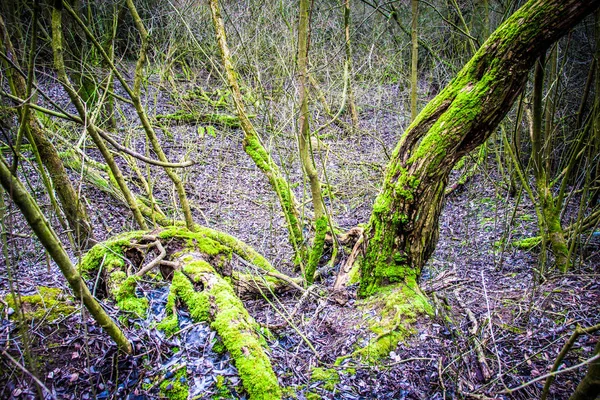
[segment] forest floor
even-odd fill
[[[543,379],[510,394],[510,389],[546,374],[575,327],[597,324],[600,313],[600,257],[597,240],[581,250],[576,267],[566,275],[550,269],[542,282],[536,282],[533,271],[539,266],[537,252],[516,250],[510,244],[513,240],[533,236],[537,232],[535,212],[529,200],[511,198],[502,187],[494,156],[489,156],[468,183],[447,197],[440,221],[440,236],[436,251],[423,272],[421,284],[436,308],[435,316],[421,318],[413,335],[377,364],[351,359],[334,368],[335,360],[363,346],[369,334],[357,321],[365,319],[356,296],[342,306],[330,297],[335,271],[323,271],[324,278],[314,288],[319,300],[304,300],[287,323],[280,315],[293,313],[302,294],[291,290],[268,302],[263,299],[247,300],[246,307],[258,322],[270,327],[273,335],[268,341],[274,370],[288,398],[361,399],[427,399],[468,398],[523,399],[540,398]],[[50,323],[44,316],[21,330],[5,313],[0,324],[0,398],[32,398],[36,392],[28,373],[35,373],[56,399],[117,398],[140,399],[158,397],[159,385],[165,394],[179,371],[185,368],[192,398],[245,398],[235,371],[227,355],[214,352],[215,336],[206,325],[184,323],[179,337],[167,338],[154,327],[164,305],[165,290],[142,287],[141,293],[149,297],[154,314],[142,321],[120,316],[127,334],[136,346],[136,356],[121,356],[96,324],[78,311]],[[198,163],[185,171],[184,177],[196,222],[233,235],[251,245],[283,272],[294,274],[283,218],[269,184],[242,149],[240,131],[216,128],[216,134],[200,136],[196,124],[170,126],[171,136],[162,136],[170,160],[191,159]],[[407,123],[399,103],[405,95],[396,84],[382,89],[358,90],[357,99],[368,98],[371,105],[361,104],[361,129],[370,133],[350,135],[333,125],[322,133],[324,147],[318,158],[326,167],[328,183],[327,200],[336,223],[344,230],[367,222],[387,160]],[[0,294],[7,294],[11,285],[22,294],[33,294],[38,286],[68,287],[56,266],[49,261],[14,207],[9,204],[9,260],[4,260],[0,273]],[[82,186],[99,240],[136,227],[125,207],[85,182]],[[282,129],[274,134],[263,133],[263,140],[292,182],[298,183],[297,197],[305,200],[292,129]],[[550,398],[566,399],[585,372],[584,367],[558,375],[551,389]],[[581,336],[560,366],[561,371],[590,357],[595,338]],[[150,114],[174,112],[181,104],[162,90],[148,97]],[[175,195],[160,171],[153,169],[156,196],[167,210]],[[118,135],[131,134],[133,146],[143,154],[144,142],[134,122],[119,129]],[[66,99],[58,87],[48,86],[48,92],[54,98]],[[324,378],[314,373],[316,367],[336,370]],[[43,191],[32,173],[28,179],[35,190]],[[125,120],[134,121],[132,110],[124,109]],[[112,303],[105,306],[116,317],[120,314]],[[47,197],[39,195],[45,211],[49,210]],[[478,356],[476,343],[480,343],[485,361]],[[23,372],[18,365],[26,363],[30,372]],[[276,115],[278,122],[294,116]],[[27,353],[37,362],[31,369]],[[258,127],[266,123],[257,117]]]

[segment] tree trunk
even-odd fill
[[[589,370],[577,387],[575,391],[569,400],[580,400],[597,399],[600,394],[600,359],[597,359],[589,365]],[[600,338],[595,346],[594,355],[600,355]]]
[[[94,319],[116,343],[120,349],[129,354],[133,351],[131,344],[121,330],[94,298],[64,249],[58,237],[42,213],[34,199],[15,176],[11,174],[3,158],[0,155],[0,182],[12,200],[20,210],[37,237],[58,266],[73,290],[75,297],[83,303]]]
[[[90,239],[93,239],[93,229],[84,203],[77,193],[67,174],[66,170],[55,147],[46,135],[35,114],[30,111],[25,119],[20,119],[26,125],[24,129],[28,130],[28,136],[36,147],[43,165],[47,170],[70,228],[73,232],[78,246],[83,249],[91,247]],[[11,89],[15,95],[23,99],[28,99],[25,79],[17,71],[13,72],[11,67],[7,65],[7,76],[11,84]],[[16,67],[19,67],[18,60],[3,20],[0,15],[0,39],[6,56],[12,60]]]
[[[278,197],[286,222],[290,241],[295,253],[295,264],[304,262],[307,250],[302,231],[302,225],[298,208],[298,203],[287,180],[262,144],[256,130],[247,115],[238,82],[237,73],[234,67],[227,42],[224,24],[220,11],[218,0],[209,0],[215,32],[228,83],[231,91],[232,97],[244,136],[243,146],[245,151],[267,178]]]
[[[298,122],[298,138],[300,158],[303,169],[308,179],[311,192],[315,222],[315,238],[304,273],[307,283],[312,284],[317,265],[323,252],[324,240],[328,227],[326,210],[321,191],[321,183],[314,162],[311,145],[311,141],[308,87],[308,53],[310,42],[310,32],[311,0],[299,0],[298,49],[297,57],[299,96],[300,108]]]
[[[600,0],[530,0],[499,27],[446,88],[430,102],[409,127],[395,149],[387,169],[382,191],[376,199],[370,221],[365,233],[364,256],[361,265],[360,295],[369,296],[384,286],[401,282],[411,286],[415,285],[422,267],[433,252],[438,236],[438,222],[445,188],[449,174],[457,161],[487,139],[504,117],[525,85],[530,68],[547,47],[600,5]]]

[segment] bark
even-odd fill
[[[525,85],[530,68],[547,47],[600,5],[600,0],[530,0],[499,27],[445,89],[429,103],[407,130],[395,149],[384,179],[382,191],[376,200],[365,235],[364,255],[361,264],[361,276],[360,295],[367,296],[377,291],[383,286],[402,282],[410,286],[416,285],[422,267],[433,252],[438,236],[438,223],[444,191],[450,172],[457,161],[487,139],[504,117]]]
[[[66,170],[55,147],[46,135],[35,114],[31,112],[21,119],[25,125],[29,137],[35,146],[42,162],[49,175],[70,228],[73,232],[78,246],[83,249],[89,248],[93,239],[93,229],[84,203],[79,197],[67,174]],[[11,89],[17,97],[28,100],[27,85],[22,75],[7,65],[7,76],[11,84]],[[12,60],[14,65],[19,68],[18,60],[3,20],[0,15],[0,38],[6,57]]]
[[[298,124],[298,138],[300,158],[303,169],[308,179],[311,193],[315,219],[315,238],[304,273],[306,280],[310,285],[313,281],[317,265],[323,252],[324,240],[327,230],[327,216],[321,192],[321,183],[314,163],[311,145],[311,141],[308,86],[308,55],[310,39],[311,0],[300,0],[298,34],[298,52],[297,56],[299,96],[300,106]]]
[[[81,300],[94,319],[116,343],[120,349],[128,353],[132,353],[132,346],[120,329],[94,298],[64,249],[58,237],[45,218],[34,199],[27,191],[16,177],[12,175],[3,157],[0,161],[0,181],[6,192],[21,211],[26,220],[46,250],[59,267],[73,290],[76,298]]]
[[[600,394],[600,358],[590,364],[589,369],[587,373],[577,387],[575,391],[569,400],[583,400],[596,399]],[[594,355],[600,354],[600,341],[599,339],[595,346]]]

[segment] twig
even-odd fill
[[[480,342],[476,336],[478,329],[478,322],[473,312],[468,308],[466,306],[461,297],[458,288],[454,292],[456,298],[461,308],[465,310],[467,315],[473,326],[470,330],[472,336],[472,340],[477,356],[478,361],[480,365],[481,371],[485,381],[489,380],[491,376],[490,368],[489,367],[484,353]],[[491,325],[491,319],[490,322]]]
[[[535,383],[535,382],[567,372],[574,370],[600,359],[600,354],[596,354],[596,355],[586,360],[581,363],[575,365],[558,371],[554,371],[538,377],[519,386],[515,388],[508,388],[497,393],[501,394],[510,394],[518,390],[522,389]]]
[[[151,244],[157,247],[160,252],[158,256],[154,259],[147,265],[138,271],[135,275],[139,277],[143,276],[147,272],[149,271],[160,263],[166,255],[166,251],[162,245],[160,241],[153,236],[145,236],[144,239],[155,239],[155,241]]]
[[[558,368],[560,364],[579,336],[584,334],[588,334],[596,331],[600,329],[600,324],[599,324],[586,328],[582,328],[577,326],[575,330],[570,337],[561,350],[554,363],[549,373],[555,372]],[[539,400],[545,400],[548,394],[550,386],[554,380],[554,376],[552,374],[545,383],[542,394]]]
[[[51,399],[56,399],[56,398],[50,390],[34,375],[29,371],[22,365],[5,351],[3,349],[1,352],[3,356],[4,356],[13,363],[22,371],[29,376],[43,389],[49,394]]]
[[[495,350],[495,355],[497,359],[498,365],[498,372],[497,376],[501,379],[500,380],[506,389],[507,387],[503,378],[501,361],[499,357],[499,354],[493,330],[493,327],[489,301],[489,298],[487,294],[487,290],[485,282],[484,273],[485,272],[481,271],[482,286],[483,286],[485,301],[486,299],[486,303],[488,318],[488,324],[490,331],[490,333]]]

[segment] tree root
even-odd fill
[[[260,327],[253,318],[249,315],[234,288],[240,289],[242,281],[244,294],[255,289],[267,293],[291,286],[302,289],[295,280],[277,272],[268,264],[260,266],[252,265],[257,272],[264,272],[266,276],[254,275],[233,271],[231,266],[233,253],[239,259],[243,259],[239,252],[261,264],[261,258],[252,258],[253,252],[235,238],[205,228],[198,232],[191,232],[184,228],[173,227],[149,232],[131,232],[95,246],[82,260],[82,269],[89,274],[100,269],[101,263],[108,296],[115,299],[119,308],[142,317],[147,313],[148,299],[136,297],[137,282],[146,275],[161,281],[159,275],[152,275],[152,271],[159,266],[162,279],[171,281],[170,292],[165,310],[167,317],[157,326],[168,334],[174,334],[180,331],[176,304],[185,306],[195,322],[207,322],[219,335],[225,347],[232,357],[244,387],[251,399],[281,399],[281,390],[264,349],[266,342],[259,333]],[[145,265],[143,259],[150,253],[158,250],[158,254]],[[232,248],[212,238],[220,237],[222,242],[234,243],[237,253],[233,252]],[[231,278],[233,284],[226,280],[227,275]]]

